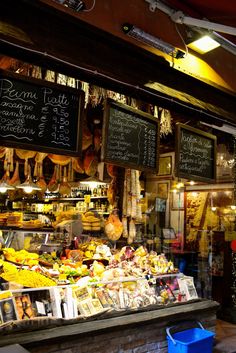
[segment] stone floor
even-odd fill
[[[236,324],[229,323],[221,320],[217,320],[216,333],[216,343],[214,347],[213,353],[236,353]]]

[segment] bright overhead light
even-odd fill
[[[4,193],[8,191],[9,190],[14,190],[15,188],[14,186],[10,185],[9,180],[9,171],[7,170],[4,175],[0,181],[0,193]]]
[[[23,189],[24,192],[28,194],[34,191],[39,191],[42,189],[32,181],[31,172],[31,168],[32,167],[28,166],[28,174],[24,183],[21,184],[16,186],[16,188]]]
[[[32,180],[27,179],[25,182],[15,187],[18,188],[23,189],[23,191],[27,193],[31,193],[33,191],[39,191],[42,189],[34,183],[33,184]]]
[[[84,180],[80,181],[80,184],[88,185],[91,189],[93,189],[97,187],[99,185],[104,185],[108,184],[106,182],[101,180],[95,176],[94,177],[90,177]]]
[[[128,23],[125,23],[122,28],[125,34],[141,42],[159,50],[178,59],[184,57],[186,53],[182,51],[177,49],[172,45],[152,35],[133,25]]]
[[[188,44],[187,45],[188,47],[197,52],[201,54],[204,54],[220,46],[220,44],[209,36],[208,35],[202,36],[204,37],[199,38]]]
[[[202,20],[187,16],[181,11],[177,11],[163,3],[159,0],[144,0],[149,3],[149,8],[151,12],[155,12],[157,8],[158,9],[165,13],[170,17],[173,22],[186,25],[196,31],[201,33],[206,32],[206,30],[210,31],[212,39],[213,37],[220,45],[220,46],[234,55],[236,55],[236,45],[219,34],[218,32],[225,33],[236,36],[236,27],[228,26],[217,23],[211,22],[207,20]]]
[[[4,193],[8,190],[14,190],[15,188],[14,186],[10,185],[7,181],[3,180],[1,181],[0,182],[0,193]]]

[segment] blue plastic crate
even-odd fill
[[[168,347],[168,353],[212,353],[213,345],[213,339],[215,334],[213,332],[203,329],[198,328],[190,329],[175,333],[171,335],[169,331],[167,332],[168,336],[167,335]]]

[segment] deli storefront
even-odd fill
[[[214,331],[217,309],[225,307],[232,297],[234,256],[232,250],[234,246],[234,165],[233,161],[235,150],[233,135],[211,128],[227,121],[232,125],[234,114],[230,95],[212,88],[212,97],[199,108],[195,102],[208,88],[200,81],[201,92],[191,97],[191,104],[183,104],[177,95],[158,91],[143,84],[151,75],[153,81],[163,69],[166,74],[160,76],[162,89],[171,75],[177,90],[180,83],[167,65],[161,59],[154,74],[150,69],[154,57],[134,48],[98,31],[97,49],[104,49],[96,58],[89,52],[89,44],[95,44],[93,28],[77,23],[56,4],[53,13],[47,2],[38,2],[36,7],[42,21],[42,32],[32,26],[30,33],[31,42],[23,45],[22,41],[29,25],[11,13],[7,5],[3,5],[10,24],[25,30],[19,42],[9,39],[9,31],[2,36],[3,54],[10,64],[1,71],[1,102],[1,215],[1,346],[18,343],[31,352],[53,351],[106,352],[128,351],[135,349],[167,352],[166,328],[184,321],[201,321],[206,328]],[[44,54],[39,49],[50,45],[50,38],[40,41],[45,34],[44,21],[52,21],[56,29],[61,23],[63,14],[67,29],[52,48],[54,55]],[[82,42],[79,60],[64,36],[83,28],[76,36]],[[112,71],[117,50],[122,48],[130,54],[139,52],[140,58],[127,55],[126,64],[116,62],[120,70]],[[61,59],[60,50],[65,50],[66,61]],[[29,14],[35,7],[26,2]],[[190,77],[185,83],[185,89],[193,82]],[[219,291],[223,284],[226,288],[222,296]],[[141,68],[142,59],[150,64]],[[15,54],[15,47],[19,45],[19,54]],[[102,62],[102,55],[107,55],[107,60]],[[41,43],[35,51],[35,42]]]

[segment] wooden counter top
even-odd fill
[[[162,321],[169,322],[176,320],[184,320],[187,316],[189,319],[190,315],[194,320],[196,314],[206,313],[207,311],[216,312],[219,305],[218,303],[210,300],[201,299],[193,301],[178,304],[152,310],[147,310],[145,311],[128,313],[121,316],[110,317],[106,318],[97,318],[96,320],[88,321],[81,321],[75,324],[68,324],[51,328],[37,330],[26,332],[17,332],[8,333],[0,336],[0,346],[4,346],[16,343],[27,346],[36,342],[41,343],[46,341],[72,339],[76,336],[82,336],[86,334],[98,332],[105,332],[109,329],[118,329],[122,327],[131,327],[143,325],[153,322],[157,323]]]

